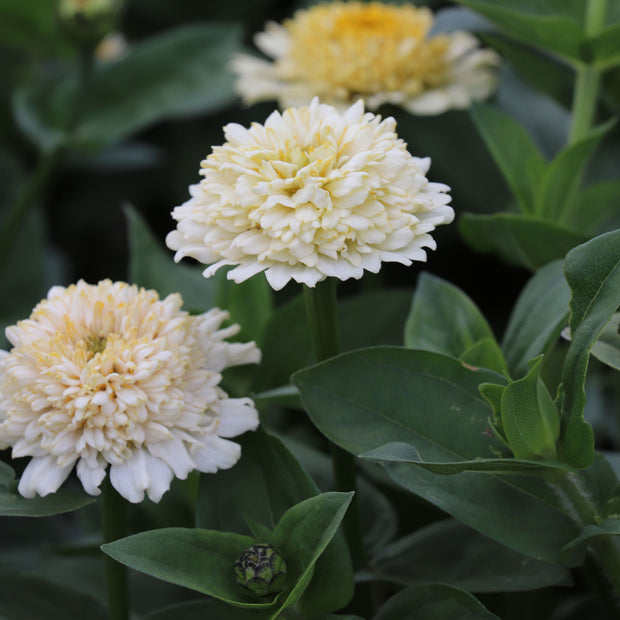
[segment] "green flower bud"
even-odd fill
[[[78,43],[94,45],[117,27],[123,0],[60,0],[58,11],[61,24],[68,36]]]
[[[250,547],[241,554],[236,561],[234,567],[236,579],[243,586],[258,596],[264,596],[282,591],[287,571],[287,563],[284,557],[273,547],[263,544],[258,544]]]

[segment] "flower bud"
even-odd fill
[[[287,571],[287,563],[284,557],[274,548],[269,545],[259,544],[250,547],[241,554],[236,561],[234,567],[236,579],[243,586],[258,596],[264,596],[282,591]]]
[[[92,45],[96,44],[108,34],[116,29],[123,0],[60,0],[58,11],[61,24],[68,36],[77,43]]]

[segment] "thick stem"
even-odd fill
[[[329,278],[321,282],[314,288],[304,287],[304,294],[315,356],[317,361],[322,361],[336,355],[339,351],[338,334],[336,316],[336,280]],[[358,569],[366,565],[366,558],[363,544],[359,506],[356,493],[346,514],[343,521],[343,527],[351,555],[354,567]],[[356,491],[356,469],[353,456],[330,441],[330,449],[336,490],[344,492]]]
[[[104,554],[106,584],[108,599],[108,620],[129,620],[129,615],[127,579],[126,567],[113,559],[109,556]],[[112,542],[124,537],[125,533],[127,510],[127,502],[116,491],[110,483],[108,474],[102,485],[102,515],[104,543]]]
[[[597,67],[586,65],[578,65],[572,108],[572,121],[570,131],[569,144],[573,144],[586,136],[592,126],[599,92],[601,71]],[[604,26],[607,9],[607,0],[588,0],[585,17],[585,34],[589,37],[596,36]]]
[[[559,495],[565,504],[573,512],[573,517],[580,526],[596,525],[601,519],[596,506],[585,488],[581,479],[577,474],[567,473],[559,476],[553,480],[553,484]],[[620,603],[620,551],[613,536],[606,535],[594,537],[588,541],[588,553],[601,569],[605,582],[600,587],[610,593],[616,608]]]

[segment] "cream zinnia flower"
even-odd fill
[[[414,260],[426,260],[424,247],[435,248],[435,242],[429,234],[436,226],[452,221],[454,214],[449,205],[448,186],[428,182],[426,176],[431,160],[412,157],[395,132],[396,121],[365,113],[360,100],[342,115],[334,108],[315,99],[310,106],[271,114],[263,126],[255,122],[248,130],[237,124],[228,124],[224,129],[227,142],[214,150],[202,163],[203,180],[190,188],[192,198],[172,212],[179,226],[166,237],[167,246],[176,251],[175,261],[190,255],[205,264],[215,263],[204,271],[205,278],[212,275],[223,265],[238,265],[228,273],[228,278],[238,283],[264,270],[268,281],[275,290],[280,289],[291,279],[312,287],[330,275],[342,280],[361,277],[364,270],[378,273],[382,261],[399,262],[408,265]]]
[[[363,97],[368,109],[376,109],[383,103],[396,104],[415,114],[438,114],[452,108],[467,108],[471,102],[485,99],[495,90],[497,82],[496,69],[499,63],[499,56],[493,51],[479,49],[477,39],[470,34],[462,31],[428,37],[434,18],[430,10],[411,6],[385,5],[377,2],[336,2],[298,11],[281,25],[268,21],[264,31],[255,35],[255,43],[259,49],[274,60],[270,62],[243,54],[234,56],[231,67],[237,75],[236,89],[246,103],[274,99],[283,107],[305,105],[316,95],[326,102],[341,108]]]
[[[181,310],[182,299],[177,293],[160,300],[156,292],[107,280],[91,286],[82,281],[67,288],[53,287],[29,318],[5,330],[13,349],[0,352],[0,448],[12,447],[13,457],[32,456],[21,478],[18,491],[26,498],[56,492],[74,467],[86,493],[97,495],[108,466],[112,486],[131,503],[143,500],[145,490],[151,500],[158,502],[175,476],[183,479],[194,469],[207,473],[231,467],[240,457],[240,446],[226,439],[258,427],[258,415],[250,398],[232,399],[218,386],[224,367],[259,362],[260,354],[254,343],[227,343],[224,339],[238,332],[238,326],[219,329],[227,314],[217,308],[195,317]]]

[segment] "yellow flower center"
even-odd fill
[[[103,353],[107,345],[107,337],[103,336],[97,336],[89,339],[86,345],[88,351],[95,355],[98,353]]]
[[[339,96],[353,100],[362,95],[395,90],[411,97],[442,83],[447,77],[446,53],[449,39],[445,36],[426,37],[432,23],[432,13],[427,9],[408,6],[392,6],[379,3],[337,2],[326,5],[320,5],[298,13],[284,24],[291,38],[290,66],[282,65],[283,72],[296,73],[287,77],[301,77],[328,85]]]

